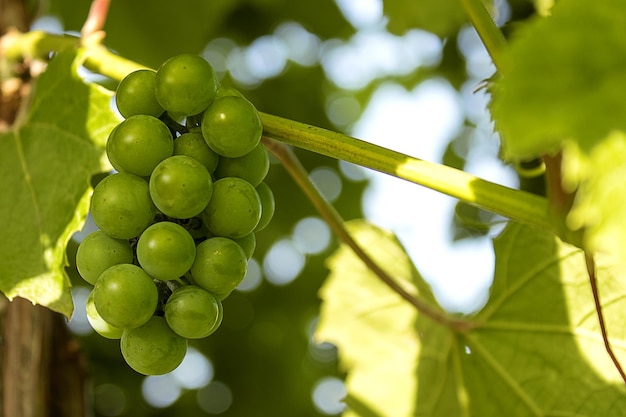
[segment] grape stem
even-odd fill
[[[440,164],[422,160],[335,132],[267,114],[261,113],[265,135],[285,143],[337,159],[343,160],[403,179],[443,193],[503,216],[543,228],[553,229],[548,213],[548,200],[540,196],[487,181],[457,169]]]
[[[393,291],[416,308],[421,313],[437,322],[460,331],[468,330],[470,324],[462,320],[454,319],[450,317],[442,311],[434,308],[422,299],[410,294],[401,286],[383,269],[373,260],[353,238],[344,226],[344,221],[331,204],[327,202],[310,180],[307,172],[293,151],[291,147],[286,144],[263,136],[262,142],[271,154],[282,164],[335,234],[343,243],[350,247],[357,257],[385,284]]]
[[[482,0],[461,0],[461,3],[471,22],[492,59],[493,62],[500,74],[506,74],[506,62],[504,58],[504,52],[507,47],[507,42],[503,34],[498,28],[489,12],[485,6]]]

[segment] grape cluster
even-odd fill
[[[153,375],[168,373],[177,367],[185,356],[188,339],[206,338],[220,326],[223,315],[222,301],[241,283],[256,245],[255,233],[266,227],[274,213],[274,199],[271,189],[263,182],[269,168],[268,154],[261,142],[262,126],[256,108],[236,90],[221,86],[211,65],[199,56],[184,54],[169,59],[157,71],[141,70],[129,74],[119,85],[115,98],[117,107],[124,119],[110,134],[106,148],[108,159],[117,172],[106,177],[95,187],[91,202],[91,213],[98,230],[88,235],[79,246],[76,259],[77,268],[83,279],[94,286],[86,305],[88,319],[95,331],[107,338],[120,339],[122,355],[131,368],[142,374]]]

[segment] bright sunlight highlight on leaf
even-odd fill
[[[321,293],[324,301],[317,338],[338,344],[342,368],[348,372],[345,416],[386,416],[413,415],[434,417],[463,416],[622,416],[626,411],[626,392],[620,377],[606,353],[600,333],[582,252],[557,240],[553,235],[512,222],[494,242],[497,262],[490,300],[483,310],[474,316],[461,318],[458,326],[438,323],[420,314],[388,289],[344,246],[328,260],[331,273]],[[395,237],[364,222],[350,222],[350,230],[368,253],[394,277],[413,291],[432,304],[434,300]],[[613,348],[622,359],[626,357],[626,333],[622,330],[626,306],[619,294],[626,292],[626,284],[612,275],[611,271],[600,268],[598,277]]]
[[[77,75],[77,63],[74,53],[60,53],[53,60],[37,82],[29,111],[22,122],[0,137],[0,186],[8,203],[0,206],[0,218],[3,224],[2,238],[0,242],[0,289],[10,298],[20,296],[64,314],[69,317],[73,308],[69,288],[70,284],[65,272],[65,248],[72,234],[81,228],[88,210],[91,176],[101,171],[102,147],[110,130],[117,121],[109,106],[110,93],[94,84],[86,85]]]

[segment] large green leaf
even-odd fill
[[[552,8],[551,17],[533,19],[515,33],[507,53],[508,64],[506,74],[494,84],[491,110],[502,137],[505,156],[510,159],[529,159],[560,149],[565,140],[574,140],[584,151],[588,151],[615,129],[626,130],[626,102],[622,93],[626,88],[626,33],[623,29],[626,25],[626,3],[619,0],[594,1],[561,0]]]
[[[626,25],[626,2],[611,0],[601,2],[562,0],[553,7],[551,17],[536,19],[519,32],[513,40],[508,56],[509,62],[506,74],[494,84],[492,110],[496,124],[502,134],[504,153],[508,159],[525,159],[563,150],[563,186],[569,191],[578,190],[574,206],[567,218],[567,225],[573,230],[585,229],[584,247],[593,252],[610,253],[624,272],[626,268],[626,184],[623,180],[626,169],[626,125],[626,103],[623,93],[626,88],[626,33],[623,29]]]
[[[102,170],[103,147],[109,132],[118,121],[110,108],[111,94],[95,85],[87,85],[77,75],[78,60],[73,52],[57,54],[37,82],[26,117],[10,130],[0,136],[0,187],[4,198],[0,208],[2,223],[2,238],[0,242],[0,290],[10,298],[20,296],[69,316],[73,310],[69,280],[64,271],[66,245],[72,234],[81,228],[88,210],[91,176]]]
[[[615,130],[588,152],[582,151],[577,144],[569,143],[565,148],[563,155],[564,166],[563,171],[563,180],[567,189],[576,190],[576,197],[572,208],[567,217],[567,224],[572,230],[584,229],[583,243],[585,248],[595,253],[602,253],[610,256],[622,273],[626,272],[626,184],[624,180],[626,173],[626,133]]]
[[[455,324],[434,321],[420,313],[383,285],[345,246],[328,260],[331,273],[321,292],[323,303],[317,338],[335,343],[339,348],[341,364],[347,372],[346,416],[390,417],[421,416],[435,417],[464,416],[496,417],[505,416],[621,416],[626,414],[626,389],[605,350],[598,326],[583,255],[580,251],[559,241],[551,234],[513,223],[495,240],[496,268],[490,299],[482,311]],[[391,235],[363,222],[352,222],[349,229],[369,254],[393,276],[438,311],[430,292],[396,239]],[[610,270],[601,269],[598,274],[612,344],[622,361],[626,360],[626,334],[622,326],[626,310],[626,283],[614,277]]]

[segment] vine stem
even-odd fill
[[[339,133],[272,115],[260,113],[266,135],[285,143],[336,159],[340,159],[397,177],[435,190],[503,216],[545,229],[553,230],[552,222],[549,216],[548,202],[546,198],[484,180],[460,170],[443,165],[418,159]],[[15,35],[11,42],[6,42],[1,50],[8,56],[45,56],[51,51],[80,45],[77,38],[47,34],[39,31]],[[146,67],[112,53],[102,45],[87,45],[83,66],[90,70],[119,81],[130,72]]]
[[[284,167],[339,239],[350,248],[361,261],[385,284],[393,291],[416,308],[421,313],[439,323],[462,331],[468,324],[463,321],[453,319],[443,312],[434,308],[420,298],[413,296],[399,284],[367,254],[346,229],[342,218],[332,205],[328,203],[311,181],[306,170],[302,165],[290,146],[283,143],[264,136],[262,142],[268,150]]]
[[[503,216],[543,228],[552,229],[552,223],[549,217],[548,200],[543,197],[519,190],[510,188],[484,180],[460,170],[440,164],[419,159],[335,132],[267,114],[260,113],[266,135],[285,143],[337,159],[343,160],[403,179],[443,193]]]
[[[626,382],[626,374],[612,348],[609,340],[601,304],[598,286],[597,284],[596,267],[595,261],[593,256],[587,252],[585,252],[586,265],[597,315],[602,337],[606,351],[625,384]]]
[[[500,74],[506,73],[507,64],[504,55],[507,45],[507,41],[502,33],[498,28],[489,12],[485,6],[482,0],[461,0],[461,3],[474,27],[486,48]]]

